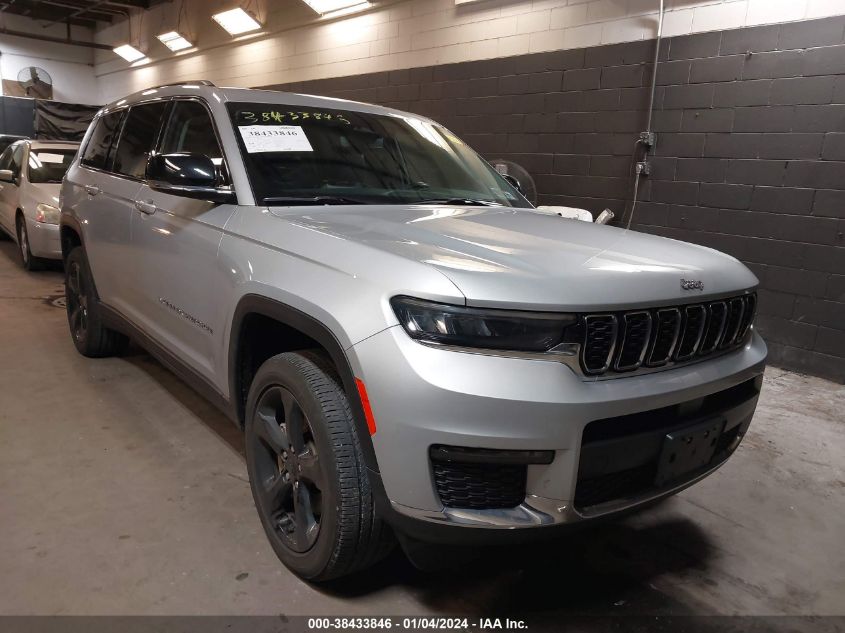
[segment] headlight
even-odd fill
[[[566,328],[577,321],[575,315],[556,313],[471,308],[427,301],[410,297],[398,296],[391,299],[391,304],[401,324],[410,337],[417,340],[445,345],[488,349],[533,352],[546,352],[562,343]]]
[[[36,207],[36,221],[40,223],[53,224],[59,224],[60,211],[57,207],[44,203],[39,203]]]

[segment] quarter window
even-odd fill
[[[24,148],[25,143],[21,143],[16,145],[12,156],[12,163],[11,168],[16,178],[20,177],[23,162]]]
[[[164,102],[150,103],[131,107],[122,131],[115,154],[113,171],[128,176],[139,179],[144,177],[147,162],[150,154],[154,148],[160,126],[161,121],[167,106]]]
[[[7,170],[11,169],[12,156],[14,149],[13,147],[9,146],[0,155],[0,170]]]
[[[102,169],[107,168],[110,147],[118,129],[124,111],[118,111],[107,114],[99,118],[88,142],[81,159],[81,164],[91,167]]]

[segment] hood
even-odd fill
[[[270,208],[271,214],[295,224],[434,267],[453,282],[466,297],[468,305],[530,309],[569,310],[631,308],[696,301],[700,297],[737,293],[757,285],[757,278],[735,258],[708,248],[628,230],[561,218],[528,209],[413,205],[405,206],[361,206],[294,208]],[[682,290],[682,279],[700,282],[704,289]]]

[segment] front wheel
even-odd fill
[[[26,222],[25,218],[19,214],[16,223],[19,251],[22,265],[26,271],[32,271],[41,270],[44,266],[44,261],[40,258],[32,255],[29,240]]]
[[[75,347],[83,355],[89,357],[106,357],[121,354],[128,345],[128,337],[105,326],[102,321],[99,303],[90,269],[83,247],[76,247],[70,253],[65,264],[65,287],[66,307],[69,327]]]
[[[328,360],[318,353],[304,351],[280,354],[269,359],[258,370],[249,391],[245,432],[247,465],[252,493],[263,527],[275,552],[282,562],[303,579],[322,582],[348,574],[372,564],[388,553],[392,544],[392,534],[376,513],[366,467],[347,398],[334,368]]]

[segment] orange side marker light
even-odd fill
[[[364,382],[356,377],[355,380],[357,389],[360,397],[366,420],[369,432],[372,437],[376,432],[376,425],[372,410]]]

